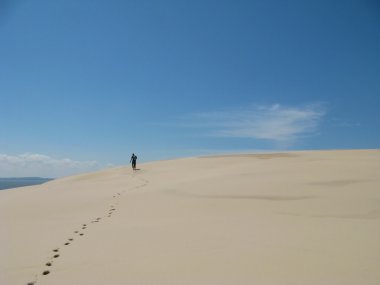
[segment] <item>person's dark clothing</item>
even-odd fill
[[[132,164],[132,168],[135,169],[136,169],[136,164],[137,156],[134,154],[132,154],[130,161]]]

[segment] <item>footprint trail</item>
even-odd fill
[[[143,182],[138,185],[133,187],[133,188],[112,194],[111,193],[112,197],[115,201],[115,203],[111,204],[105,214],[101,215],[91,220],[90,219],[90,223],[98,223],[102,222],[102,217],[112,218],[112,216],[115,212],[117,210],[115,205],[119,205],[119,200],[125,192],[126,193],[131,192],[146,186],[149,182],[145,179],[139,178],[140,182]],[[39,277],[43,277],[52,273],[51,270],[53,267],[53,261],[61,256],[60,248],[53,248],[54,255],[47,260],[44,264],[47,268],[42,271],[41,275],[36,275],[33,281],[26,283],[26,285],[35,285],[38,283]],[[71,245],[75,240],[74,238],[70,237],[65,239],[67,240],[62,244],[66,247]],[[89,226],[87,222],[81,224],[80,228],[85,231]],[[84,233],[76,229],[72,232],[79,236],[83,237]],[[132,178],[135,179],[135,177],[133,174]]]

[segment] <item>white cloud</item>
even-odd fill
[[[229,110],[214,112],[197,113],[192,116],[193,126],[207,128],[209,133],[213,136],[222,137],[250,138],[255,139],[264,139],[282,143],[292,144],[302,137],[316,133],[321,120],[325,114],[325,110],[321,104],[316,104],[299,107],[288,107],[277,104],[267,106],[256,106],[239,109]]]
[[[99,163],[95,161],[77,161],[67,158],[61,159],[53,158],[43,154],[38,154],[24,153],[26,154],[14,155],[0,154],[0,177],[27,177],[31,176],[50,177],[61,177],[81,173],[94,171],[100,169]]]

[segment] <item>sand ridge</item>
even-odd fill
[[[341,151],[289,152],[289,156],[273,154],[265,159],[256,155],[239,155],[183,159],[148,163],[139,166],[141,170],[135,172],[125,167],[60,179],[46,184],[0,193],[1,250],[0,263],[0,284],[166,284],[259,284],[263,285],[286,284],[380,284],[380,274],[378,270],[380,226],[380,153],[376,150]]]

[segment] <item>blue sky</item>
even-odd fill
[[[132,152],[137,153],[140,162],[161,159],[214,153],[273,150],[380,148],[380,3],[375,0],[331,0],[203,1],[163,1],[35,0],[1,0],[0,5],[0,176],[60,176],[128,163]]]

